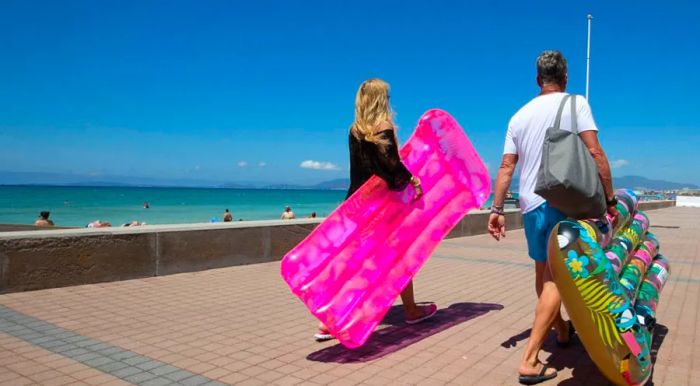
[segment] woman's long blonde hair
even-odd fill
[[[373,78],[365,81],[361,84],[356,95],[355,108],[355,119],[350,129],[351,134],[356,138],[360,140],[365,140],[376,144],[385,145],[389,144],[387,140],[378,135],[379,129],[379,125],[383,122],[388,122],[394,129],[393,116],[389,102],[389,84],[382,80],[377,78]]]

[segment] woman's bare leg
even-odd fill
[[[409,283],[401,293],[400,295],[402,300],[406,319],[411,320],[421,318],[425,316],[425,312],[424,307],[420,307],[416,304],[414,296],[413,282],[411,280]]]

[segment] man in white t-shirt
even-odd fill
[[[571,323],[565,323],[560,314],[561,298],[546,264],[548,238],[553,227],[566,216],[556,209],[548,206],[545,200],[534,192],[541,160],[545,131],[554,125],[557,111],[564,96],[568,78],[566,60],[559,51],[545,51],[537,58],[537,83],[541,90],[539,95],[522,107],[510,120],[506,135],[502,162],[497,175],[493,204],[488,226],[489,233],[497,240],[505,236],[505,219],[503,211],[503,203],[517,163],[521,163],[519,197],[530,258],[535,259],[537,303],[534,325],[519,368],[520,382],[524,384],[534,384],[556,377],[556,371],[540,362],[538,358],[539,351],[552,326],[556,328],[558,345],[567,346],[574,330]],[[608,203],[608,212],[617,217],[611,175],[608,160],[597,139],[597,129],[589,106],[585,98],[571,95],[576,99],[578,132],[580,137],[591,153],[597,165]],[[571,131],[570,101],[566,101],[561,118],[561,129]]]

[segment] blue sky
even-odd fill
[[[700,139],[700,121],[697,116],[700,59],[697,3],[644,1],[631,3],[544,1],[540,2],[382,1],[5,1],[0,2],[0,147],[0,170],[236,181],[315,182],[348,176],[347,127],[352,122],[354,97],[358,85],[368,77],[382,77],[392,85],[392,99],[402,140],[407,139],[420,115],[431,107],[443,108],[457,118],[493,172],[500,159],[505,128],[510,116],[536,93],[534,59],[544,49],[560,49],[569,60],[569,92],[585,93],[586,13],[594,14],[591,72],[591,103],[604,147],[613,163],[615,175],[637,175],[700,184],[697,149]]]

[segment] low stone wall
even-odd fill
[[[639,203],[639,209],[645,211],[665,208],[672,207],[676,206],[676,201],[672,200],[658,200],[654,201],[644,201]]]
[[[33,225],[17,224],[0,224],[0,233],[4,232],[25,231],[35,231],[46,230],[67,229],[72,229],[72,227],[41,227]]]
[[[0,293],[31,290],[146,277],[278,260],[309,233],[321,221],[314,220],[273,221],[255,221],[230,223],[171,225],[152,225],[141,227],[26,231],[0,233]]]
[[[278,260],[315,228],[322,219],[304,219],[300,220],[251,221],[230,223],[167,225],[149,225],[145,227],[60,229],[0,233],[0,293],[14,292],[138,278],[273,261]],[[449,234],[448,238],[462,237],[485,233],[489,211],[476,211],[463,219]],[[522,217],[518,210],[508,210],[507,215],[508,230],[522,228]],[[673,206],[673,201],[641,203],[641,209],[646,210]]]

